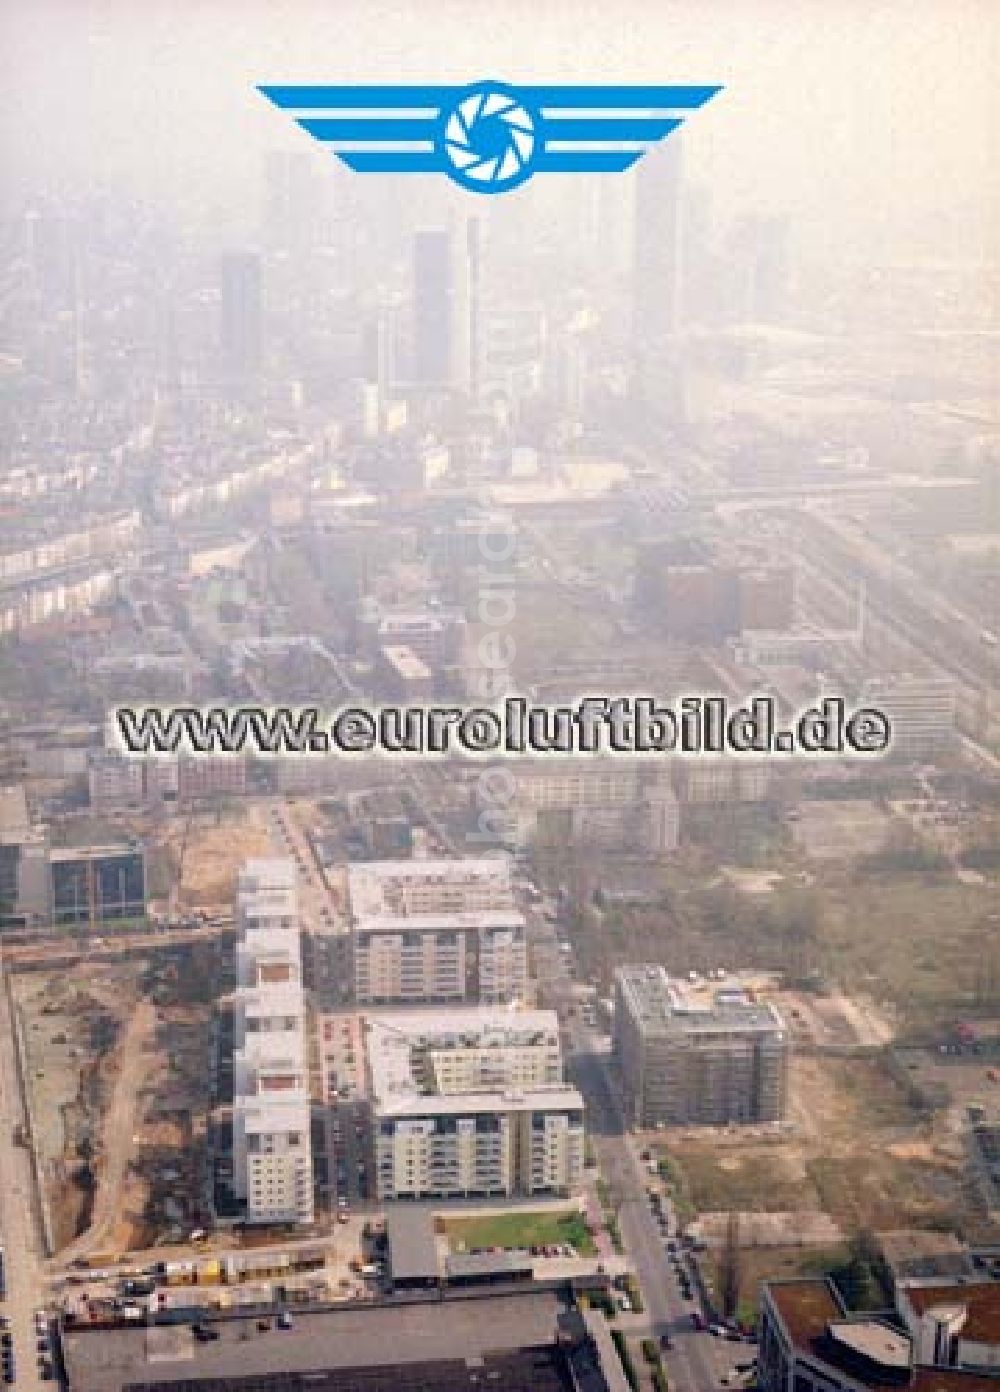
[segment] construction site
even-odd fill
[[[34,1147],[50,1246],[66,1260],[108,1251],[125,1251],[181,1235],[204,1216],[198,1196],[204,1189],[205,1124],[209,1106],[210,1025],[220,965],[218,942],[199,942],[141,955],[81,959],[49,970],[39,964],[10,978],[19,1047],[28,1100],[29,1133],[21,1138]]]

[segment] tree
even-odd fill
[[[731,1210],[727,1216],[726,1235],[720,1263],[720,1296],[723,1313],[727,1319],[734,1319],[739,1308],[743,1279],[743,1264],[739,1238],[739,1213]]]

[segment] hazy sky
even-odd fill
[[[722,82],[727,91],[689,122],[685,154],[688,169],[710,187],[713,204],[723,215],[750,207],[788,212],[806,233],[819,229],[853,249],[888,232],[905,255],[911,229],[941,229],[941,252],[947,255],[956,226],[996,254],[1000,179],[1000,0],[611,0],[255,0],[4,0],[0,22],[2,146],[5,189],[34,197],[66,184],[126,181],[136,192],[204,208],[228,224],[252,226],[259,208],[259,172],[266,149],[310,141],[253,90],[257,81],[470,81],[487,75],[507,80]]]

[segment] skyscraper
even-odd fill
[[[256,372],[260,365],[262,344],[261,259],[259,253],[252,251],[231,251],[223,255],[221,262],[221,308],[220,331],[221,351],[224,370],[230,378],[242,380]]]
[[[316,245],[320,235],[319,220],[322,188],[316,178],[313,156],[303,151],[273,150],[266,155],[264,180],[263,232],[268,248],[302,254]]]
[[[478,398],[481,385],[482,366],[481,323],[482,223],[478,217],[470,217],[466,225],[469,277],[469,389],[473,400]]]
[[[682,177],[680,144],[675,137],[650,151],[637,167],[635,182],[635,248],[633,272],[633,345],[636,393],[651,403],[669,408],[675,403],[679,386],[677,379],[677,341],[681,320],[682,235],[680,214]]]
[[[413,250],[413,380],[429,385],[469,389],[471,370],[470,334],[471,330],[469,240],[456,238],[448,229],[416,231]]]

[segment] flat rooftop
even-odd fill
[[[18,842],[24,839],[30,832],[31,826],[25,790],[22,784],[0,787],[0,843],[7,841]]]
[[[293,860],[286,857],[259,857],[247,860],[240,869],[238,879],[238,888],[240,893],[269,889],[294,889],[296,884],[296,868]]]
[[[384,659],[402,679],[414,681],[420,680],[428,681],[432,675],[430,668],[409,646],[400,643],[384,644],[381,650]]]
[[[911,1345],[909,1337],[878,1319],[853,1319],[840,1321],[831,1321],[828,1327],[829,1336],[845,1349],[882,1366],[898,1370],[908,1370],[910,1365]]]
[[[247,1036],[245,1045],[234,1051],[234,1057],[252,1069],[265,1072],[303,1071],[305,1066],[306,1048],[304,1032],[294,1031],[258,1031]]]
[[[174,1388],[239,1389],[246,1377],[254,1389],[266,1388],[265,1376],[310,1375],[297,1380],[274,1383],[285,1391],[330,1389],[334,1392],[389,1389],[428,1392],[484,1387],[484,1360],[507,1360],[512,1379],[485,1383],[508,1392],[555,1392],[571,1386],[540,1360],[536,1371],[533,1354],[553,1347],[560,1314],[566,1310],[566,1298],[554,1290],[530,1290],[444,1301],[359,1305],[295,1313],[293,1330],[257,1331],[257,1315],[205,1319],[221,1335],[217,1341],[199,1342],[189,1324],[68,1330],[61,1340],[71,1392],[152,1392]],[[510,1355],[528,1356],[528,1363],[510,1362]],[[327,1381],[315,1379],[317,1372],[330,1374]],[[536,1372],[544,1381],[524,1380]]]
[[[259,985],[238,987],[233,994],[234,1006],[247,1018],[268,1017],[284,1014],[301,1016],[304,1012],[304,990],[298,981],[287,981]]]
[[[278,916],[294,916],[297,908],[297,888],[296,869],[293,859],[276,857],[251,859],[244,863],[239,872],[237,883],[237,899],[240,915],[248,919]]]
[[[84,860],[93,860],[126,856],[142,856],[142,848],[135,844],[122,843],[110,845],[53,848],[50,852],[50,860],[54,863],[67,863]]]
[[[382,933],[499,930],[522,930],[525,926],[524,916],[515,909],[494,909],[475,911],[451,911],[442,909],[438,911],[402,914],[380,913],[355,915],[355,928],[357,933]]]
[[[766,1285],[767,1292],[778,1313],[791,1341],[798,1347],[809,1347],[814,1339],[822,1338],[829,1323],[844,1320],[846,1312],[831,1282],[821,1278],[807,1278],[800,1280],[777,1281]]]
[[[237,906],[240,919],[248,928],[258,921],[266,925],[268,921],[277,918],[295,918],[298,911],[297,895],[294,888],[263,888],[254,891],[245,890],[240,892]]]
[[[386,1213],[385,1226],[389,1249],[391,1275],[394,1281],[433,1281],[439,1277],[440,1263],[436,1240],[434,1215],[424,1207],[396,1204],[389,1207]]]
[[[1000,1282],[981,1281],[970,1283],[959,1282],[936,1285],[906,1286],[905,1295],[916,1312],[921,1315],[940,1307],[964,1307],[967,1313],[958,1337],[966,1340],[1000,1345]]]
[[[924,1366],[910,1367],[903,1357],[903,1345],[911,1345],[904,1332],[875,1317],[849,1318],[831,1282],[823,1277],[767,1282],[764,1288],[777,1311],[793,1345],[801,1353],[820,1360],[848,1375],[855,1384],[880,1392],[905,1388],[909,1392],[997,1392],[998,1380],[990,1373]],[[998,1326],[992,1325],[994,1340]]]
[[[974,1275],[975,1269],[971,1255],[965,1245],[952,1234],[915,1230],[901,1230],[878,1233],[878,1242],[885,1260],[897,1282],[934,1279],[941,1282]]]
[[[497,907],[514,906],[507,861],[496,858],[481,857],[450,860],[388,860],[351,865],[347,871],[351,909],[355,917],[408,916],[408,894],[409,890],[432,891],[436,886],[448,891],[467,889],[470,894],[490,893],[498,895],[504,902]]]
[[[496,1086],[478,1086],[464,1091],[438,1092],[433,1085],[435,1055],[466,1052],[481,1059],[493,1053],[501,1066],[505,1050],[537,1049],[551,1060],[551,1051],[559,1048],[558,1018],[551,1010],[515,1012],[487,1007],[459,1007],[443,1012],[403,1012],[365,1017],[366,1056],[374,1105],[381,1116],[474,1115],[506,1110],[557,1110],[581,1108],[582,1100],[577,1090],[558,1083],[530,1086],[500,1081]]]
[[[774,1005],[751,997],[740,982],[726,980],[691,984],[670,977],[661,965],[639,965],[620,967],[615,973],[626,1007],[644,1033],[659,1037],[681,1036],[686,1034],[751,1033],[784,1038],[785,1022]]]
[[[308,1130],[308,1120],[310,1113],[310,1098],[307,1088],[293,1086],[286,1089],[235,1096],[233,1100],[233,1114],[238,1113],[243,1120],[245,1131],[250,1134],[262,1134],[269,1130],[302,1129],[302,1117],[306,1118],[305,1129]]]

